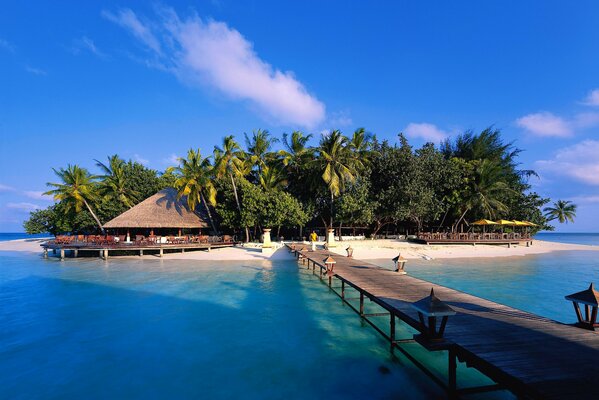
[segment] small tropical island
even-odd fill
[[[96,173],[85,167],[70,164],[54,169],[58,182],[48,182],[50,189],[45,194],[53,197],[56,203],[45,209],[34,211],[24,225],[27,233],[33,234],[49,232],[55,235],[106,235],[106,228],[139,228],[135,234],[142,237],[155,236],[152,228],[168,227],[164,221],[142,226],[126,225],[110,222],[139,203],[167,188],[176,188],[176,198],[184,201],[188,210],[202,214],[205,225],[192,225],[209,236],[225,235],[238,242],[262,241],[265,228],[277,238],[305,240],[312,231],[323,237],[331,230],[338,239],[402,237],[427,238],[452,237],[454,243],[476,239],[482,243],[491,240],[493,232],[529,238],[539,230],[553,230],[552,221],[573,222],[577,206],[568,201],[559,200],[552,206],[546,206],[550,201],[531,190],[530,180],[535,179],[536,171],[519,169],[518,155],[522,150],[503,140],[500,131],[491,127],[478,133],[466,132],[437,146],[430,142],[415,150],[401,132],[397,144],[377,140],[376,136],[362,128],[347,136],[337,129],[321,135],[314,146],[309,145],[314,135],[295,131],[277,138],[264,129],[244,134],[244,146],[229,135],[207,155],[193,148],[173,166],[161,171],[152,170],[139,163],[112,155],[105,161],[95,160]],[[163,233],[180,237],[197,232],[175,225]],[[459,233],[484,232],[485,236],[455,236]],[[155,215],[155,209],[145,213]]]

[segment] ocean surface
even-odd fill
[[[535,235],[535,239],[555,242],[568,243],[590,245],[599,245],[599,233],[564,233],[546,232],[542,232]]]
[[[51,237],[52,235],[45,233],[47,234],[38,234],[32,235],[24,233],[1,233],[0,231],[0,241],[5,241],[23,239],[31,239],[42,238]]]
[[[232,262],[127,258],[112,258],[107,261],[94,258],[44,260],[39,254],[0,252],[0,398],[17,399],[141,398],[146,399],[177,398],[321,399],[423,399],[444,397],[435,384],[401,354],[392,357],[385,341],[309,271],[299,268],[296,261]],[[565,322],[574,322],[574,312],[563,296],[586,288],[599,274],[599,253],[562,251],[540,255],[491,259],[409,260],[406,266],[408,274]],[[414,343],[406,348],[440,377],[446,377],[447,354],[429,353]],[[474,370],[459,366],[460,385],[489,384],[489,380]],[[512,398],[508,392],[496,392],[468,398]],[[397,337],[410,337],[414,332],[400,324]],[[384,267],[391,267],[391,261],[377,260]],[[381,311],[368,304],[367,312]],[[381,318],[381,327],[387,327],[387,318]]]

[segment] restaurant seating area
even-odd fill
[[[48,242],[48,244],[67,246],[86,247],[118,247],[125,248],[128,246],[140,247],[145,246],[149,247],[167,245],[203,244],[220,243],[231,243],[235,241],[233,236],[227,235],[218,236],[198,235],[168,236],[148,235],[149,236],[140,235],[136,235],[128,240],[126,235],[58,235],[55,239]]]
[[[520,233],[516,232],[506,233],[484,233],[468,232],[464,233],[440,232],[422,232],[417,235],[418,239],[429,241],[482,241],[492,241],[515,240],[522,240],[531,239],[530,233]]]

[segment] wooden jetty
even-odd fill
[[[224,241],[204,243],[189,243],[167,244],[142,244],[134,243],[108,244],[104,245],[100,244],[79,243],[59,244],[50,241],[40,245],[43,249],[44,257],[47,257],[49,249],[56,254],[57,252],[62,261],[68,253],[73,257],[77,257],[81,253],[94,253],[98,254],[100,258],[108,259],[109,253],[116,254],[125,254],[134,252],[142,256],[145,254],[155,254],[162,258],[165,251],[176,252],[181,252],[197,250],[205,250],[209,251],[214,248],[231,247],[236,244],[232,241]]]
[[[328,286],[365,320],[388,340],[392,351],[398,350],[445,390],[450,398],[495,390],[509,390],[520,398],[545,399],[564,399],[599,398],[599,385],[596,379],[599,374],[599,337],[596,332],[565,324],[435,284],[358,260],[321,250],[311,251],[301,244],[287,244],[302,263],[322,277],[328,277]],[[447,319],[443,339],[427,339],[428,328],[413,304],[429,294],[432,288],[439,299],[456,313]],[[406,350],[404,343],[415,341],[431,351],[446,351],[448,355],[447,377],[439,377]],[[477,387],[458,388],[457,369],[458,361],[476,369],[496,383]],[[416,334],[412,337],[396,338],[396,323],[406,323]],[[384,313],[366,314],[364,306],[365,298],[385,309]],[[380,328],[371,317],[388,316],[388,330]],[[350,299],[345,294],[349,287],[360,293],[358,298]],[[325,257],[334,257],[335,264],[325,264]]]

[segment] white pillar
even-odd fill
[[[271,248],[272,246],[271,237],[270,235],[271,229],[267,228],[263,230],[263,248]]]
[[[335,240],[335,230],[333,229],[328,229],[327,232],[327,237],[326,241],[329,248],[336,247]]]

